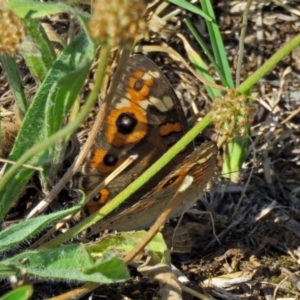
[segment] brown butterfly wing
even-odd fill
[[[204,188],[212,176],[215,168],[218,148],[214,142],[204,142],[201,146],[197,147],[195,151],[183,160],[182,163],[175,167],[173,171],[156,186],[150,193],[145,196],[138,202],[118,215],[113,217],[108,217],[95,226],[93,233],[102,231],[106,229],[112,229],[124,231],[144,229],[150,226],[155,222],[157,218],[162,212],[170,199],[174,196],[187,174],[193,177],[193,183],[186,191],[182,192],[182,201],[173,213],[172,217],[180,216],[184,212],[188,210],[200,197]]]
[[[138,159],[99,193],[97,200],[89,203],[90,212],[97,210],[101,205],[109,201],[143,172],[187,132],[188,126],[179,101],[168,81],[154,62],[142,55],[133,55],[128,61],[122,78],[112,102],[106,113],[103,127],[99,129],[99,133],[83,167],[80,184],[85,191],[89,191],[106,177],[121,164],[129,155],[138,154]],[[131,206],[135,203],[163,178],[178,163],[194,149],[192,144],[185,149],[171,162],[139,191],[129,198],[118,211]]]

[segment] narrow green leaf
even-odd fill
[[[26,65],[28,66],[33,77],[34,77],[40,82],[44,79],[46,75],[49,70],[53,65],[55,61],[56,57],[55,51],[46,34],[43,27],[40,22],[40,21],[26,18],[23,21],[27,31],[30,38],[25,42],[28,46],[23,46],[22,53],[26,61]]]
[[[30,148],[34,145],[44,140],[62,125],[67,111],[75,100],[81,89],[87,76],[93,58],[94,50],[94,46],[87,36],[82,34],[73,40],[63,52],[50,70],[38,91],[26,115],[9,158],[11,160],[16,161]],[[0,183],[0,197],[1,201],[0,220],[3,218],[26,184],[33,174],[34,170],[23,167],[18,172],[11,180],[6,182],[3,177]],[[55,147],[51,147],[46,149],[33,157],[27,162],[32,165],[39,166],[50,162],[53,157]],[[77,78],[75,84],[70,86],[70,81],[67,79],[69,75],[71,79]],[[54,115],[58,110],[57,106],[61,106],[58,114]],[[12,166],[8,166],[5,171],[6,171]]]
[[[219,66],[223,73],[225,78],[226,78],[226,82],[222,82],[224,86],[226,86],[230,88],[234,88],[234,84],[226,53],[224,45],[220,31],[218,26],[216,22],[216,19],[212,5],[210,0],[201,0],[201,4],[203,11],[211,17],[213,21],[206,21],[207,28],[208,30],[211,43],[213,49],[214,57],[218,66]]]
[[[226,82],[225,86],[228,86],[222,70],[220,69],[213,56],[205,42],[197,31],[195,27],[193,25],[189,20],[185,20],[185,22],[191,32],[198,43],[201,47],[203,51],[210,61],[221,78],[221,79],[223,83]],[[193,65],[198,73],[199,73],[203,76],[208,80],[214,83],[215,83],[215,81],[213,77],[209,74],[208,67],[203,61],[200,57],[201,56],[197,53],[192,56],[189,53],[189,51],[187,51],[189,58],[193,64]],[[212,87],[205,87],[209,94],[212,100],[213,98],[221,96],[221,94],[219,90],[211,88]]]
[[[54,249],[50,249],[35,251],[30,251],[17,255],[14,257],[3,261],[3,264],[16,266],[19,269],[26,269],[27,273],[36,276],[54,279],[95,282],[107,284],[123,281],[129,278],[129,272],[124,262],[113,253],[107,253],[98,261],[91,256],[82,245],[67,245]]]
[[[2,65],[4,69],[10,86],[10,90],[11,90],[14,96],[15,100],[22,115],[23,116],[24,116],[26,112],[28,107],[26,99],[22,82],[18,67],[14,58],[10,56],[2,54],[0,54],[0,60]]]
[[[14,247],[19,245],[26,240],[35,236],[39,233],[63,218],[67,216],[75,213],[80,210],[84,203],[83,199],[79,204],[71,208],[61,211],[57,212],[31,219],[23,221],[17,224],[12,226],[7,229],[0,232],[0,252],[8,250]]]
[[[197,14],[201,16],[205,19],[209,21],[210,21],[213,19],[202,10],[198,7],[193,4],[190,3],[184,0],[170,0],[168,1],[176,5],[193,13]]]

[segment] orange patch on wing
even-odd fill
[[[142,78],[143,77],[145,73],[143,71],[137,70],[134,72],[133,78],[134,77],[138,79]]]
[[[141,79],[144,74],[144,73],[140,71],[135,71],[134,76],[129,79],[129,86],[126,90],[129,96],[129,100],[137,104],[141,101],[145,100],[149,95],[151,90],[151,86],[152,86],[154,82],[153,78],[146,80],[142,80],[143,84],[142,88],[138,91],[135,90],[135,85],[136,81]]]
[[[107,174],[112,172],[113,171],[122,164],[125,160],[124,158],[118,159],[118,160],[115,165],[111,166],[108,166],[104,164],[104,157],[108,154],[107,151],[106,151],[102,149],[97,149],[93,152],[93,156],[91,159],[91,167],[97,169],[98,172],[101,173]]]
[[[173,132],[182,132],[183,130],[181,125],[180,122],[177,122],[173,123],[167,123],[160,126],[159,130],[159,134],[162,136],[166,136]]]
[[[109,197],[109,193],[108,189],[104,188],[99,192],[99,195],[100,197],[98,201],[96,201],[93,199],[90,200],[86,205],[87,209],[89,214],[92,214],[97,211],[103,206],[106,204],[107,200]]]
[[[105,134],[108,142],[112,145],[116,147],[121,147],[130,143],[134,143],[139,141],[145,137],[147,133],[148,129],[147,123],[147,119],[142,109],[139,106],[133,105],[130,107],[126,107],[118,109],[112,110],[107,120],[108,125]],[[124,134],[118,131],[118,129],[116,125],[118,118],[122,113],[128,113],[128,114],[132,113],[138,121],[134,129],[134,131],[128,134]]]

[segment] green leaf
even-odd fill
[[[15,257],[6,260],[2,263],[8,265],[13,265],[19,269],[26,269],[27,273],[32,275],[46,278],[66,280],[97,282],[107,284],[123,281],[129,278],[129,273],[125,264],[122,260],[112,253],[105,255],[98,261],[91,256],[82,245],[68,245],[53,249],[49,249],[37,251],[29,251],[15,256]]]
[[[18,272],[18,268],[17,270],[14,266],[10,266],[4,265],[1,261],[0,263],[0,278],[7,278],[12,275],[16,275]]]
[[[7,6],[6,4],[5,8],[13,10],[18,16],[20,18],[39,18],[51,15],[52,14],[56,14],[66,12],[67,12],[72,9],[71,8],[70,6],[61,2],[49,3],[41,3],[37,1],[31,0],[9,0]]]
[[[161,233],[157,233],[153,238],[149,244],[147,246],[149,255],[150,253],[151,255],[153,264],[163,263],[170,264],[171,262],[171,256],[167,246]]]
[[[3,67],[9,83],[11,91],[13,92],[14,97],[22,116],[24,116],[26,112],[28,107],[26,99],[22,82],[18,67],[14,58],[10,56],[2,54],[3,55],[0,55],[1,64]]]
[[[203,60],[199,54],[192,48],[188,42],[184,41],[183,40],[188,57],[196,71],[198,73],[207,80],[213,83],[215,83],[215,81],[212,75],[210,75],[208,66]],[[193,26],[191,22],[189,20],[185,20],[185,22],[191,32],[199,44],[202,48],[204,52],[209,58],[213,64],[216,68],[218,67],[215,62],[212,55],[209,50],[206,44]],[[221,96],[221,95],[220,91],[207,85],[204,86],[208,93],[211,99]],[[218,72],[221,76],[223,75]]]
[[[0,252],[8,250],[16,246],[18,246],[27,239],[31,238],[63,218],[67,216],[75,213],[83,206],[84,202],[83,198],[81,202],[77,205],[69,209],[49,214],[49,215],[42,216],[35,218],[23,221],[17,224],[12,226],[5,230],[0,233]]]
[[[117,234],[112,236],[108,236],[95,243],[91,245],[86,245],[87,250],[94,255],[101,255],[106,252],[111,251],[121,256],[125,255],[134,248],[137,243],[144,237],[147,232],[145,231],[138,231],[134,232],[121,232]],[[171,263],[170,254],[161,233],[155,234],[155,236],[147,246],[146,250],[147,254],[151,255],[151,261],[153,264],[162,263]]]
[[[18,287],[11,291],[7,293],[3,296],[0,299],[1,300],[17,300],[15,299],[21,300],[25,300],[30,299],[33,293],[33,289],[32,286],[28,285],[25,285]]]
[[[222,84],[230,88],[234,88],[234,83],[228,61],[227,56],[221,34],[216,19],[214,12],[213,7],[210,0],[201,0],[201,4],[203,11],[211,17],[212,21],[210,22],[206,20],[206,23],[209,34],[210,41],[212,46],[215,61],[223,73],[222,78]],[[223,81],[224,77],[227,81]]]
[[[30,70],[33,77],[39,82],[43,81],[50,68],[52,67],[55,61],[56,57],[55,51],[46,34],[42,25],[38,20],[28,19],[24,19],[24,24],[28,33],[29,37],[22,45],[22,54],[26,60],[26,64]]]
[[[176,5],[193,13],[197,14],[201,16],[205,19],[209,21],[211,21],[212,20],[210,16],[209,16],[202,10],[198,7],[193,4],[189,3],[188,1],[182,0],[170,0],[168,1]]]
[[[60,128],[64,122],[67,111],[71,107],[83,86],[93,59],[94,50],[94,46],[87,36],[82,34],[73,40],[64,51],[53,65],[39,89],[26,115],[9,158],[10,160],[17,161],[29,148],[45,139]],[[35,171],[24,167],[19,169],[17,174],[10,180],[7,178],[3,177],[0,183],[0,196],[1,202],[0,219],[1,221]],[[28,163],[35,166],[40,166],[47,163],[49,164],[45,168],[45,173],[49,172],[49,165],[54,155],[54,151],[55,147],[45,149],[33,157]],[[11,167],[9,165],[5,171]]]

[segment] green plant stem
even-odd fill
[[[52,248],[58,246],[67,240],[93,225],[115,209],[132,194],[137,190],[144,184],[149,180],[165,165],[177,154],[184,148],[206,127],[210,124],[211,120],[210,115],[206,115],[202,120],[202,121],[198,123],[167,152],[159,159],[145,172],[126,188],[113,199],[99,211],[90,216],[66,232],[47,243],[43,245],[43,247]]]
[[[87,100],[85,104],[82,108],[76,119],[68,124],[67,126],[56,133],[52,135],[46,140],[31,147],[5,174],[0,182],[0,192],[4,190],[6,185],[9,181],[17,172],[20,167],[36,154],[41,151],[55,144],[59,140],[63,138],[77,129],[87,116],[90,110],[93,106],[98,96],[102,83],[105,71],[107,58],[109,53],[109,48],[104,46],[101,51],[101,56],[100,61],[98,65],[95,83],[94,88],[89,95]]]
[[[279,62],[294,49],[300,44],[300,34],[299,34],[289,41],[270,58],[256,71],[250,76],[241,84],[236,88],[237,92],[244,94],[267,73]]]

